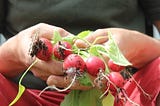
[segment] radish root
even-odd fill
[[[128,71],[126,71],[127,73],[132,79],[136,84],[140,90],[141,90],[144,95],[145,96],[149,98],[150,101],[151,99],[151,95],[150,95],[143,90],[143,89],[133,77]]]
[[[70,82],[69,86],[63,89],[60,89],[58,88],[54,85],[48,86],[41,91],[38,96],[39,96],[45,91],[48,89],[58,90],[56,91],[61,92],[63,92],[71,88],[74,83],[76,79],[76,73],[73,78],[71,84]]]

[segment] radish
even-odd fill
[[[66,72],[70,70],[68,69],[75,69],[75,71],[84,72],[86,70],[86,66],[85,62],[82,57],[76,54],[71,54],[65,58],[63,64],[63,68]]]
[[[56,43],[53,47],[53,53],[56,58],[60,60],[64,60],[68,55],[72,54],[72,48],[71,44],[65,41],[60,41]]]
[[[122,76],[119,72],[110,72],[107,76],[103,76],[108,80],[106,83],[106,88],[105,92],[101,95],[101,99],[105,94],[107,96],[109,89],[111,93],[115,98],[114,102],[114,106],[124,106],[126,101],[128,101],[132,104],[136,106],[138,106],[140,105],[136,103],[129,98],[126,93],[124,88],[123,87],[125,82],[123,77]]]
[[[118,72],[124,69],[126,67],[122,66],[116,64],[110,59],[108,62],[108,67],[113,71]]]
[[[113,92],[118,90],[116,89],[118,88],[122,88],[124,84],[125,81],[121,74],[118,72],[112,72],[108,74],[108,77],[111,83],[109,88],[111,92],[112,90]]]
[[[97,75],[100,71],[100,69],[103,73],[105,70],[105,65],[104,61],[100,59],[101,58],[94,56],[90,56],[92,57],[89,57],[86,61],[87,72],[91,75],[93,76],[97,76]]]
[[[111,94],[114,96],[115,96],[119,93],[120,89],[122,89],[124,84],[124,80],[125,81],[122,76],[119,72],[111,72],[107,75],[106,75],[102,73],[102,76],[106,79],[105,88],[105,92],[101,95],[100,99],[101,98],[105,95],[107,95],[107,94],[110,89]]]
[[[30,54],[33,58],[34,54],[36,57],[42,60],[47,61],[51,60],[51,58],[53,54],[52,50],[53,48],[53,46],[51,42],[49,42],[51,41],[45,38],[39,38],[41,39],[37,39],[37,41],[33,42],[32,49],[32,50]]]
[[[77,77],[81,77],[83,73],[86,69],[85,61],[83,59],[80,55],[76,54],[71,54],[67,56],[64,60],[63,64],[63,68],[65,72],[66,75],[67,73],[66,80],[70,79],[68,80],[71,80],[71,82],[66,88],[62,89],[57,88],[55,85],[48,86],[40,92],[39,96],[47,89],[54,89],[60,92],[63,92],[69,89],[70,89],[70,88],[74,83],[77,79]]]

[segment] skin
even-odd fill
[[[93,42],[96,38],[102,36],[106,36],[101,39],[97,40],[97,42],[95,43],[103,44],[107,46],[107,40],[108,40],[106,32],[109,31],[113,34],[113,37],[118,46],[125,57],[132,63],[134,67],[139,68],[143,67],[144,66],[153,60],[160,56],[160,40],[156,39],[150,37],[145,35],[145,34],[135,31],[118,28],[110,28],[106,29],[101,29],[97,30],[92,34],[91,35],[86,37],[86,38],[89,42]],[[79,40],[75,42],[78,47],[84,48],[88,46],[87,44],[82,41]],[[160,21],[155,21],[154,24],[157,28],[160,33]],[[160,104],[160,92],[156,99],[156,106],[159,106]],[[103,57],[107,60],[109,59],[107,57]],[[131,48],[133,49],[130,49]]]
[[[31,58],[28,54],[28,53],[32,39],[31,39],[38,31],[38,36],[40,37],[44,37],[50,40],[53,36],[53,32],[54,30],[58,30],[62,36],[66,36],[70,34],[70,33],[65,30],[61,28],[41,23],[25,30],[19,33],[18,34],[11,38],[2,45],[0,47],[0,72],[7,77],[12,77],[17,75],[27,68],[35,59],[36,58]],[[108,31],[112,32],[114,38],[120,49],[124,55],[135,67],[140,68],[144,66],[159,56],[160,56],[160,41],[153,38],[149,37],[142,33],[136,31],[123,29],[119,28],[109,28],[107,29],[99,29],[94,32],[89,36],[88,35],[86,39],[90,42],[93,42],[96,38],[101,36],[104,38],[102,39],[98,39],[96,43],[104,44],[107,48],[107,40],[108,40],[106,31],[107,32]],[[35,76],[40,78],[46,81],[48,85],[54,85],[58,87],[65,87],[70,84],[70,81],[66,80],[66,78],[62,75],[64,74],[62,70],[62,63],[58,61],[52,60],[48,62],[43,62],[45,61],[38,60],[38,62],[33,66],[32,71]],[[82,89],[80,90],[91,89],[81,85],[77,83],[70,88],[72,89]],[[75,44],[80,47],[85,47],[87,46],[84,42],[77,40]],[[160,21],[153,22],[157,27],[160,32]],[[160,96],[158,96],[157,101],[160,101]],[[13,67],[8,67],[8,65],[10,66],[11,65]],[[17,48],[18,45],[18,50]]]
[[[71,82],[70,80],[66,80],[66,77],[62,76],[64,75],[64,73],[62,69],[62,62],[54,60],[49,61],[45,62],[47,61],[38,60],[40,59],[33,57],[32,59],[31,56],[29,54],[29,50],[31,45],[32,39],[37,34],[38,37],[42,37],[46,38],[50,40],[54,37],[53,33],[55,30],[59,32],[62,37],[70,35],[71,34],[67,31],[61,28],[54,26],[49,25],[44,23],[41,23],[34,26],[20,32],[16,35],[8,40],[2,45],[0,47],[0,72],[5,76],[9,78],[15,77],[16,76],[23,72],[25,70],[37,59],[38,62],[31,68],[32,73],[33,71],[34,76],[38,77],[48,82],[48,85],[55,85],[58,87],[67,87],[70,83]],[[83,86],[78,83],[77,83],[71,88],[74,89],[88,89],[91,87],[87,87]],[[12,67],[8,67],[11,63]],[[17,50],[17,46],[18,44],[18,48]]]
[[[98,40],[96,43],[102,44],[106,46],[107,48],[107,39],[108,41],[107,33],[109,30],[112,34],[114,39],[124,56],[132,63],[134,67],[139,68],[143,67],[145,65],[151,61],[156,58],[160,55],[160,44],[159,40],[154,39],[142,33],[136,31],[124,29],[118,28],[108,28],[106,29],[99,29],[97,30],[91,35],[87,37],[88,41],[92,42],[98,37],[103,37],[103,38]],[[82,48],[88,46],[82,41],[80,40],[76,42],[76,44],[77,46]],[[152,50],[156,52],[153,54]],[[104,38],[105,36],[105,40]],[[148,49],[149,48],[151,49]]]
[[[61,28],[49,25],[43,23],[39,23],[41,24],[36,25],[21,32],[11,38],[2,45],[0,47],[0,67],[1,73],[5,75],[7,77],[12,77],[17,75],[22,72],[30,66],[33,61],[35,61],[36,58],[31,58],[30,54],[29,56],[29,51],[32,40],[32,39],[36,34],[40,37],[44,37],[48,39],[52,39],[53,37],[53,31],[56,30],[63,36],[67,36],[70,33]],[[35,76],[45,80],[47,79],[49,75],[53,74],[58,75],[63,75],[62,68],[61,69],[62,63],[54,60],[52,61],[45,62],[38,59],[38,62],[33,66],[32,71]],[[8,67],[11,63],[12,67]],[[18,45],[18,50],[17,48]],[[53,70],[54,68],[54,72]],[[58,67],[55,67],[56,66]]]

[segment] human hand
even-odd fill
[[[91,43],[92,43],[96,40],[95,44],[96,43],[98,43],[106,46],[107,47],[108,45],[107,40],[108,42],[107,31],[110,31],[112,34],[115,41],[123,54],[133,65],[133,67],[140,68],[160,55],[160,43],[159,41],[148,36],[139,32],[131,30],[124,29],[118,28],[109,28],[107,29],[99,29],[87,36],[86,39],[87,40]],[[59,80],[56,80],[57,76],[50,76],[47,81],[49,85],[56,84],[60,87],[62,87],[62,85],[69,85],[69,82],[68,84],[63,80],[65,79],[59,77]],[[85,42],[81,40],[78,40],[74,43],[80,48],[84,48],[88,46]],[[77,85],[72,87],[74,89],[79,88],[79,86],[78,84],[74,84]],[[104,56],[104,57],[108,62],[108,57]],[[93,80],[96,78],[92,77],[90,78]],[[99,38],[97,41],[96,38]],[[149,48],[151,49],[148,49]],[[154,51],[156,52],[153,52]],[[64,83],[61,83],[62,82]]]
[[[96,38],[101,37],[103,38],[98,40],[97,39],[96,43],[102,44],[107,46],[108,36],[107,38],[107,33],[109,30],[112,34],[114,39],[124,56],[132,63],[134,67],[139,68],[143,67],[146,64],[156,58],[160,55],[160,41],[159,41],[148,36],[142,33],[136,31],[124,29],[118,28],[108,28],[104,29],[99,29],[94,32],[85,38],[90,42],[93,42]],[[81,48],[89,46],[87,44],[80,40],[77,40],[75,43],[77,46]],[[106,60],[108,60],[107,56],[106,58],[105,56]]]
[[[58,27],[52,26],[45,24],[39,24],[35,26],[34,26],[19,33],[19,37],[22,42],[21,43],[22,46],[21,50],[23,57],[27,57],[24,59],[23,58],[23,63],[25,63],[28,68],[36,59],[38,59],[37,60],[36,64],[32,66],[31,70],[34,75],[35,76],[47,81],[48,86],[53,85],[57,87],[64,88],[68,86],[71,82],[72,79],[68,79],[68,76],[64,75],[64,72],[62,66],[63,63],[61,61],[55,60],[53,59],[49,61],[45,61],[41,60],[35,57],[32,58],[28,53],[28,50],[32,47],[29,45],[29,41],[31,45],[33,38],[32,40],[32,37],[34,37],[36,33],[40,39],[42,37],[49,39],[50,41],[53,37],[54,36],[53,33],[55,30],[59,32],[62,37],[70,35],[70,33],[63,29]],[[77,80],[72,86],[70,89],[78,89],[85,90],[91,88],[91,87],[82,86]],[[25,45],[25,49],[24,47]]]
[[[29,53],[33,39],[36,36],[38,36],[38,38],[46,38],[50,40],[54,37],[53,33],[55,30],[59,32],[61,36],[66,36],[70,34],[70,33],[63,29],[55,26],[53,26],[46,24],[41,23],[20,32],[16,35],[10,39],[3,45],[2,45],[0,49],[4,52],[1,52],[0,60],[5,58],[6,61],[1,62],[0,70],[1,69],[6,71],[2,72],[5,75],[9,77],[11,77],[17,75],[28,68],[31,64],[35,61],[36,57],[31,57]],[[37,59],[37,63],[31,68],[31,70],[35,76],[40,78],[44,80],[46,80],[49,75],[52,74],[59,75],[63,75],[62,67],[62,63],[58,61],[54,60],[48,61],[43,61],[39,59]],[[10,65],[12,67],[7,67]]]
[[[44,61],[37,58],[36,59],[38,60],[35,65],[31,68],[32,73],[37,77],[42,78],[40,79],[46,80],[51,74],[54,75],[62,75],[65,73],[62,70],[62,62],[52,59],[48,61]],[[69,35],[70,33],[63,29],[58,27],[45,24],[40,24],[34,27],[36,27],[35,29],[31,28],[21,33],[21,35],[23,35],[22,33],[25,33],[27,35],[31,32],[33,34],[29,34],[32,36],[29,36],[29,40],[31,41],[32,38],[32,41],[34,37],[37,36],[39,37],[37,38],[46,38],[50,40],[53,39],[53,33],[54,31],[58,31],[62,37]],[[30,65],[35,59],[35,57],[31,58],[28,58],[28,55],[26,56],[28,60],[27,64]],[[30,46],[29,49],[31,48]],[[28,36],[25,36],[27,37],[28,37]],[[28,44],[27,46],[29,46]],[[24,50],[26,50],[25,48]]]

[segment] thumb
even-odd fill
[[[103,29],[99,29],[97,30],[85,37],[85,40],[86,40],[90,43],[93,44],[91,43],[97,44],[101,44],[107,41],[108,39],[107,34],[107,30]],[[79,39],[75,41],[75,45],[80,48],[85,48],[89,46],[89,45],[84,41]]]

